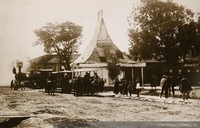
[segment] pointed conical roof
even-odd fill
[[[120,62],[128,61],[128,58],[125,56],[123,54],[117,47],[113,42],[110,37],[107,31],[103,18],[103,12],[102,10],[98,12],[98,16],[96,28],[94,32],[94,34],[91,41],[81,56],[80,56],[76,59],[74,63],[101,63],[112,62],[112,58],[114,57],[118,59],[119,63]]]

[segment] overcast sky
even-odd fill
[[[109,34],[114,43],[118,46],[121,51],[128,52],[128,48],[129,44],[127,35],[128,25],[127,18],[130,14],[132,10],[133,4],[139,3],[139,0],[0,0],[0,50],[0,85],[7,83],[14,77],[11,71],[17,59],[25,61],[27,57],[30,57],[31,59],[44,54],[42,46],[32,46],[32,43],[37,39],[33,31],[40,28],[48,23],[54,23],[56,22],[61,23],[66,21],[70,21],[82,26],[83,26],[83,35],[82,44],[79,49],[81,54],[90,41],[93,35],[97,20],[97,13],[99,10],[103,10],[103,15],[106,26]],[[196,12],[200,12],[200,0],[173,0],[173,1],[183,5],[188,8],[192,9]]]

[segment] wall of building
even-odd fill
[[[60,66],[57,64],[36,64],[38,65],[33,65],[29,68],[32,69],[33,69],[36,74],[40,69],[53,69],[55,71],[60,71]]]
[[[85,76],[86,72],[89,72],[90,74],[90,76],[94,76],[94,71],[93,70],[96,70],[95,73],[96,71],[99,77],[104,79],[105,83],[105,87],[106,86],[110,85],[110,80],[108,75],[108,71],[106,67],[93,67],[88,65],[86,68],[86,66],[82,67],[78,67],[82,69],[87,69],[87,71],[83,71],[74,75],[78,76],[79,74],[79,76],[84,77],[84,74]],[[90,68],[92,71],[90,72]]]
[[[163,63],[147,63],[147,65],[144,69],[144,77],[145,83],[150,83],[152,75],[156,75],[159,81],[161,79],[162,75],[174,76],[176,79],[177,77],[182,78],[185,74],[188,77],[192,85],[200,85],[200,67],[198,63],[194,64],[186,64],[180,63],[172,67],[169,67],[167,64]]]

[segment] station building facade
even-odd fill
[[[199,58],[195,58],[185,59],[189,61],[183,63],[183,62],[178,63],[176,66],[172,67],[167,66],[166,62],[161,62],[153,60],[141,61],[134,61],[126,56],[127,55],[120,51],[118,47],[114,44],[108,33],[103,17],[103,12],[102,10],[97,13],[97,22],[95,30],[91,40],[89,44],[85,50],[82,54],[74,54],[72,58],[71,62],[73,62],[72,66],[72,70],[76,68],[81,69],[89,69],[97,71],[98,77],[105,79],[105,86],[113,85],[115,80],[110,79],[109,75],[108,64],[113,62],[117,60],[118,65],[120,66],[122,70],[119,76],[119,79],[124,77],[129,81],[134,82],[135,78],[139,77],[143,86],[147,85],[151,83],[152,77],[154,74],[158,79],[159,82],[162,75],[172,75],[176,77],[181,77],[187,74],[193,85],[197,85],[200,84],[200,65]],[[39,71],[39,69],[46,69],[50,68],[56,71],[61,71],[61,66],[59,63],[59,58],[55,55],[45,55],[40,57],[30,60],[30,67],[36,71]],[[85,75],[83,73],[79,75]]]

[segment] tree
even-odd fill
[[[114,80],[120,73],[121,68],[118,63],[118,59],[114,56],[111,57],[112,61],[109,61],[108,64],[107,68],[109,72],[108,74],[111,79]]]
[[[142,4],[134,7],[132,12],[128,20],[130,27],[128,31],[128,35],[130,39],[130,46],[129,51],[132,56],[136,59],[144,60],[149,59],[155,59],[161,61],[166,61],[168,65],[175,65],[181,57],[181,58],[190,50],[192,46],[196,46],[200,42],[196,40],[199,35],[195,32],[197,28],[197,24],[194,20],[194,12],[179,5],[175,3],[169,2],[164,2],[157,0],[141,0]]]
[[[191,51],[192,53],[192,57],[195,57],[199,55],[200,43],[200,37],[199,32],[200,28],[200,24],[197,22],[192,21],[191,23],[190,21],[190,23],[183,26],[179,28],[180,32],[179,37],[179,42],[181,42],[180,48],[182,49],[182,54],[183,58],[186,58],[186,56],[188,53],[188,51]]]
[[[82,27],[71,22],[68,21],[60,24],[56,23],[55,24],[49,23],[41,28],[34,31],[36,35],[39,38],[32,44],[37,45],[43,45],[44,47],[44,51],[47,53],[51,53],[49,54],[55,53],[59,56],[60,62],[61,65],[65,67],[66,70],[70,70],[70,64],[71,56],[73,52],[77,52],[77,49],[81,42],[80,41],[81,37],[82,39],[82,33],[81,35],[82,29]]]

